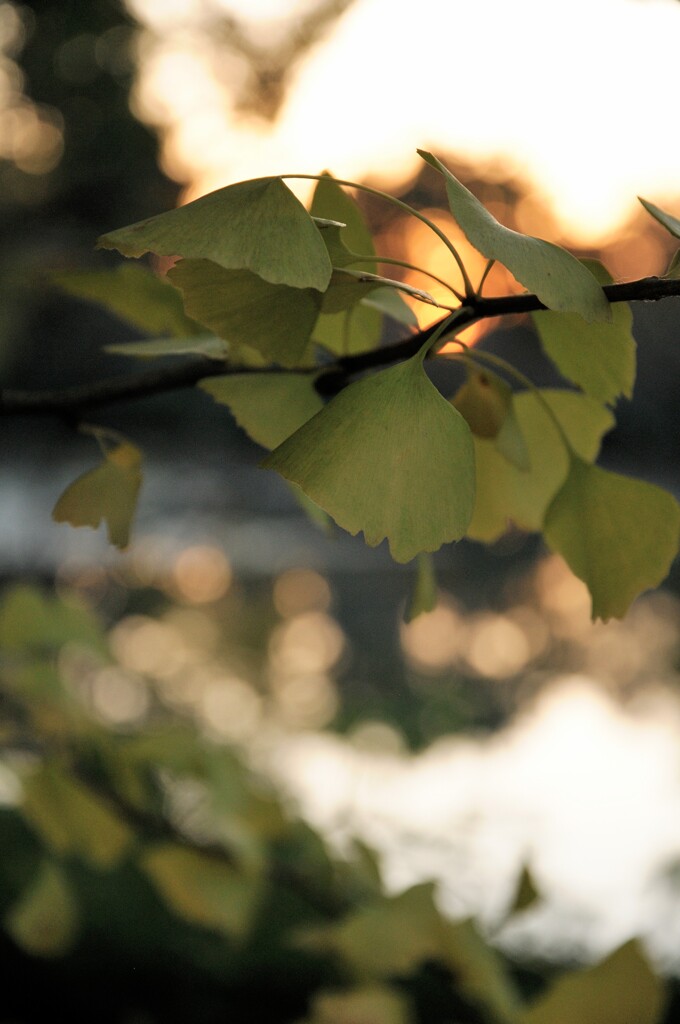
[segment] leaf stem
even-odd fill
[[[464,295],[442,278],[431,272],[410,262],[396,258],[385,257],[379,255],[371,256],[353,255],[352,263],[365,262],[373,262],[398,266],[415,271],[428,277],[443,286],[449,291],[462,303],[465,301]]]

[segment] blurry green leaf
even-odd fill
[[[51,278],[57,285],[69,294],[98,303],[143,332],[156,335],[168,334],[181,338],[195,334],[198,326],[185,315],[180,294],[167,281],[140,264],[124,263],[111,270],[55,273]]]
[[[106,521],[109,542],[120,548],[125,548],[129,544],[130,532],[142,479],[140,450],[124,441],[106,452],[104,460],[98,467],[85,473],[65,489],[54,507],[52,517],[57,522],[67,522],[73,526],[89,526],[96,529],[102,521]]]
[[[612,319],[610,323],[586,324],[578,314],[541,311],[532,314],[544,349],[562,375],[575,383],[586,393],[604,403],[611,403],[621,394],[628,398],[632,396],[636,370],[636,344],[632,334],[632,313],[627,303],[614,303],[612,307]],[[600,284],[612,283],[612,278],[602,264],[594,260],[583,260]]]
[[[680,248],[673,256],[666,271],[663,276],[672,279],[680,278]]]
[[[541,895],[536,886],[534,878],[528,866],[524,865],[518,879],[514,895],[508,911],[508,916],[524,911],[541,900]]]
[[[431,305],[437,305],[436,300],[427,292],[402,282],[361,271],[334,269],[328,289],[323,295],[322,308],[324,313],[340,312],[353,306],[376,290],[388,288],[408,295],[413,298]]]
[[[630,941],[593,968],[563,975],[520,1018],[521,1024],[611,1024],[658,1024],[662,1017],[664,1006],[664,984],[653,972],[637,941]]]
[[[527,531],[540,531],[550,502],[566,478],[569,471],[569,457],[560,433],[537,395],[531,391],[515,393],[513,401],[521,433],[528,452],[528,470],[522,470],[510,462],[498,449],[498,440],[474,438],[476,461],[476,503],[468,534],[473,539],[490,542],[503,535],[511,523]],[[611,412],[589,397],[575,391],[540,389],[540,395],[553,411],[575,450],[586,460],[596,459],[602,435],[615,423]]]
[[[233,345],[245,345],[255,349],[271,362],[292,367],[298,365],[307,348],[321,305],[321,295],[315,290],[271,284],[247,270],[227,270],[208,260],[181,260],[168,274],[183,294],[187,311],[198,321]]]
[[[399,292],[392,288],[380,288],[370,292],[368,296],[362,300],[362,304],[369,307],[373,307],[400,323],[413,327],[418,327],[418,321],[416,315],[403,299]]]
[[[280,178],[271,177],[241,182],[215,191],[183,206],[107,234],[99,239],[99,247],[118,249],[124,255],[137,257],[149,251],[160,255],[209,260],[226,269],[248,270],[268,282],[324,291],[330,278],[331,266],[327,251],[320,234],[309,214]]]
[[[408,624],[421,614],[429,612],[435,608],[437,601],[437,587],[432,556],[426,553],[422,553],[417,556],[417,575],[413,591],[404,614],[404,619]]]
[[[413,1020],[406,999],[397,989],[384,985],[368,985],[340,992],[320,991],[313,996],[310,1015],[300,1024],[409,1024]]]
[[[495,374],[466,365],[466,380],[451,399],[452,403],[465,418],[474,434],[480,437],[491,438],[496,437],[505,420],[512,401],[512,391],[508,384]]]
[[[495,446],[497,451],[508,461],[521,470],[527,472],[531,467],[529,453],[519,421],[517,414],[514,395],[512,395],[504,420],[495,438]]]
[[[17,585],[5,593],[0,604],[0,648],[6,652],[27,649],[42,650],[58,648],[69,642],[80,642],[100,650],[106,649],[106,642],[101,625],[91,610],[76,602],[45,596],[39,589],[26,585]]]
[[[172,338],[164,338],[108,345],[104,347],[104,351],[114,354],[119,354],[137,358],[145,359],[169,356],[181,356],[189,354],[197,354],[222,361],[229,354],[229,348],[225,341],[212,335],[196,335],[192,337]]]
[[[123,858],[134,836],[126,823],[92,790],[54,764],[45,764],[24,781],[24,797],[21,807],[21,814],[49,846],[62,855],[75,854],[99,869],[111,869]]]
[[[443,943],[444,952],[442,958],[454,974],[454,982],[459,990],[465,997],[482,1010],[485,1019],[489,1019],[496,1024],[516,1024],[521,1005],[518,993],[500,955],[486,943],[471,920],[455,922],[446,922]]]
[[[680,219],[666,212],[651,202],[639,197],[640,202],[647,211],[653,217],[675,237],[680,239]]]
[[[328,174],[324,174],[316,185],[310,211],[313,217],[342,223],[343,227],[338,230],[342,239],[342,249],[351,255],[370,256],[375,252],[371,235],[360,208],[351,196]],[[367,271],[374,272],[378,269],[376,264],[367,263],[363,265]],[[329,237],[322,231],[322,237]],[[334,265],[346,265],[342,262]]]
[[[44,957],[61,956],[70,950],[76,938],[78,927],[78,913],[74,897],[65,874],[54,862],[43,861],[37,875],[10,909],[4,920],[5,928],[17,945],[30,955]]]
[[[591,273],[574,256],[555,244],[516,232],[501,225],[468,189],[463,186],[439,160],[428,152],[418,150],[420,156],[444,176],[449,204],[454,218],[471,244],[488,259],[496,260],[508,268],[517,280],[533,293],[550,309],[577,313],[587,321],[608,321],[611,316],[609,304],[601,288]]]
[[[315,390],[313,376],[309,374],[279,373],[228,375],[201,380],[198,386],[218,402],[227,405],[238,423],[255,442],[269,449],[277,446],[323,408],[323,402]]]
[[[342,527],[354,535],[363,529],[368,545],[375,546],[387,537],[395,561],[406,562],[422,551],[434,551],[444,543],[460,538],[468,526],[474,500],[474,460],[470,431],[462,416],[436,391],[423,370],[418,356],[350,385],[271,454],[262,464],[296,483]]]
[[[244,936],[251,924],[257,905],[260,886],[257,879],[238,871],[225,861],[195,849],[168,843],[149,848],[141,857],[141,866],[170,908],[188,921],[236,937]]]
[[[659,487],[593,466],[574,456],[568,477],[547,511],[544,527],[545,538],[552,549],[562,555],[574,574],[586,583],[592,595],[592,618],[623,617],[634,598],[644,590],[657,586],[665,577],[677,552],[680,538],[680,507],[673,496]]]
[[[382,315],[380,311],[370,306],[365,299],[352,307],[337,313],[320,313],[313,331],[313,340],[335,355],[348,355],[370,350],[379,343],[382,331]]]

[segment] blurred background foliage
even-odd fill
[[[49,510],[66,482],[93,463],[93,445],[67,422],[14,420],[3,423],[0,565],[6,592],[0,613],[0,845],[1,944],[7,979],[3,1021],[37,1020],[46,997],[66,1016],[116,1022],[264,1020],[390,1024],[412,1021],[651,1024],[664,1016],[662,989],[646,958],[671,977],[677,972],[678,890],[677,778],[679,625],[677,571],[663,592],[639,601],[624,624],[590,625],[585,591],[531,539],[513,533],[490,549],[463,543],[436,556],[441,598],[434,612],[406,626],[402,619],[412,577],[354,539],[317,535],[278,483],[254,469],[261,453],[205,395],[183,393],[101,412],[96,422],[127,432],[149,457],[138,530],[129,554],[111,554],[102,538],[48,523]],[[196,5],[190,22],[180,19],[182,5],[142,0],[19,4],[3,0],[0,7],[0,365],[4,387],[56,387],[128,372],[128,361],[102,353],[103,344],[136,340],[135,332],[102,309],[60,294],[50,276],[74,268],[112,266],[116,258],[92,249],[99,233],[173,206],[197,184],[186,158],[192,149],[228,149],[190,67],[182,80],[186,104],[172,107],[170,80],[184,61],[170,45],[176,36],[210,72],[225,111],[265,132],[281,115],[305,58],[342,26],[361,0],[305,2],[267,29],[228,2]],[[641,361],[635,403],[619,409],[619,426],[605,442],[604,460],[677,489],[677,314],[659,304],[635,311]],[[506,225],[569,242],[554,214],[522,175],[497,163],[474,166],[456,151],[446,161]],[[577,253],[600,257],[619,279],[662,271],[670,258],[667,235],[643,215],[598,242],[576,244]],[[504,352],[540,383],[555,381],[524,320],[473,329],[467,340]],[[372,200],[361,202],[382,253],[439,266],[422,232]],[[430,174],[390,187],[455,233]],[[564,968],[595,961],[618,944],[622,949],[601,967],[558,981]],[[505,742],[517,744],[513,769],[500,755]],[[498,271],[489,294],[515,287]],[[625,938],[645,936],[646,953]],[[673,1020],[673,981],[665,1016]],[[209,128],[197,142],[191,124]]]

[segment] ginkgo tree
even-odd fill
[[[59,274],[55,280],[70,293],[105,304],[147,336],[144,340],[110,347],[110,351],[144,359],[172,355],[190,357],[157,372],[58,393],[4,393],[3,411],[68,412],[86,422],[101,403],[191,385],[227,406],[250,437],[270,451],[261,465],[284,476],[313,518],[331,517],[340,527],[376,546],[385,539],[396,562],[417,561],[418,577],[408,616],[430,609],[436,599],[430,553],[464,537],[492,543],[511,526],[540,533],[591,591],[593,618],[622,617],[637,594],[660,583],[668,573],[680,541],[680,510],[674,496],[657,486],[597,466],[601,437],[613,426],[616,401],[632,396],[637,365],[629,302],[680,296],[680,262],[674,258],[665,276],[617,284],[600,262],[578,259],[558,245],[504,227],[433,154],[418,152],[441,177],[451,214],[468,241],[488,262],[477,286],[451,238],[423,212],[371,187],[322,175],[290,175],[317,181],[308,211],[279,175],[229,185],[179,208],[106,234],[98,244],[135,259],[147,253],[176,260],[164,280],[143,264],[124,263],[112,271]],[[70,485],[55,504],[54,518],[82,526],[106,522],[111,543],[127,546],[141,480],[141,453],[131,441],[98,427],[88,427],[102,448],[103,462]],[[377,253],[359,207],[347,189],[367,190],[427,225],[451,255],[451,277],[436,279],[451,295],[448,302],[378,271],[395,264],[434,277],[428,269]],[[540,388],[503,357],[466,345],[458,334],[475,321],[519,312],[531,314],[542,348],[566,382],[564,388]],[[464,365],[466,381],[452,394],[441,394],[425,370],[446,344],[446,356]],[[482,290],[494,263],[502,264],[526,291],[490,299]],[[412,306],[418,302],[442,308],[434,325],[418,330]],[[644,207],[675,237],[680,237],[680,220],[643,200]],[[401,326],[403,341],[381,344],[385,317]]]

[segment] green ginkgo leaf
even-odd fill
[[[497,436],[505,420],[512,403],[512,392],[510,387],[495,374],[474,367],[466,366],[466,379],[451,400],[453,404],[467,421],[473,433],[480,437],[493,438]]]
[[[323,403],[314,387],[313,378],[310,374],[280,373],[262,374],[238,374],[209,378],[200,382],[199,387],[210,395],[215,401],[227,405],[239,424],[254,441],[269,449],[275,448],[324,407]]]
[[[421,614],[432,611],[437,603],[437,584],[432,556],[428,553],[420,553],[416,561],[416,582],[404,613],[404,621],[408,623],[412,621]]]
[[[367,297],[362,300],[362,304],[376,309],[400,323],[413,327],[418,327],[418,321],[416,315],[400,294],[394,288],[381,288],[371,292]]]
[[[184,259],[169,272],[170,280],[182,291],[187,312],[199,322],[234,346],[246,346],[257,351],[270,362],[291,367],[299,365],[305,354],[321,307],[321,295],[317,290],[270,283],[248,270],[228,270],[208,260]]]
[[[97,529],[102,521],[106,522],[109,542],[120,548],[127,548],[142,479],[141,466],[141,453],[135,446],[127,442],[121,442],[105,452],[104,460],[99,466],[83,474],[65,489],[53,509],[52,516],[56,522],[67,522],[74,526],[87,526]]]
[[[551,410],[574,449],[587,461],[597,456],[602,435],[615,423],[611,412],[585,394],[565,390],[540,389],[538,393],[531,391],[515,393],[513,403],[522,437],[528,454],[527,467],[523,469],[499,451],[498,439],[474,438],[476,461],[476,504],[467,535],[474,539],[490,543],[503,535],[511,524],[528,531],[541,531],[547,507],[569,473],[569,455],[561,434],[546,406]]]
[[[270,177],[241,182],[215,191],[183,206],[111,232],[99,239],[99,247],[116,249],[127,256],[137,257],[149,252],[162,255],[209,260],[224,268],[248,270],[269,282],[299,288],[325,289],[331,276],[331,263],[320,233],[309,214],[280,178]]]
[[[637,941],[633,940],[621,947],[601,962],[585,970],[568,972],[560,977],[520,1016],[518,1024],[563,1024],[567,1022],[582,1024],[659,1024],[664,1012],[664,982],[655,974]]]
[[[32,956],[49,957],[60,956],[68,952],[76,939],[79,917],[75,899],[65,874],[57,865],[46,860],[40,865],[37,875],[4,917],[4,927],[18,945]]]
[[[633,316],[627,303],[615,303],[612,307],[612,319],[610,323],[585,323],[581,317],[573,313],[542,311],[533,314],[543,349],[553,361],[563,376],[574,382],[585,392],[603,403],[612,403],[620,395],[631,398],[636,371],[636,344],[632,332]],[[604,266],[596,260],[583,261],[601,285],[612,283],[612,279]]]
[[[187,338],[201,330],[185,314],[180,293],[165,280],[142,265],[133,263],[124,263],[111,270],[62,272],[52,275],[51,280],[69,294],[100,304],[125,321],[145,333],[156,335],[168,334],[175,338]]]
[[[388,288],[404,293],[417,300],[432,305],[438,305],[435,299],[427,292],[402,282],[361,271],[334,269],[329,286],[323,297],[322,308],[325,313],[337,312],[350,308],[377,290]]]
[[[676,238],[680,238],[680,219],[673,215],[668,213],[653,203],[638,196],[640,202],[647,211],[653,217],[660,223]]]
[[[350,308],[337,313],[321,313],[316,322],[312,335],[313,341],[335,355],[343,356],[367,351],[375,347],[381,339],[383,315],[381,311],[369,305],[368,300],[363,300]],[[372,291],[371,296],[378,294]]]
[[[172,843],[157,844],[144,852],[140,863],[143,870],[172,910],[188,921],[234,937],[242,936],[250,925],[256,909],[261,886],[257,877],[239,870],[225,861],[202,851]]]
[[[514,231],[501,225],[468,189],[432,154],[418,149],[420,156],[444,176],[449,204],[454,218],[471,244],[488,259],[496,260],[508,268],[517,280],[533,293],[550,309],[577,313],[586,321],[608,321],[611,316],[609,304],[600,286],[591,273],[574,256],[555,244]]]
[[[337,227],[328,232],[321,230],[325,241],[330,241],[330,247],[335,250],[339,258],[337,263],[331,258],[334,266],[344,266],[354,261],[353,257],[357,255],[366,257],[375,255],[373,240],[360,208],[354,200],[329,174],[325,173],[316,185],[310,209],[311,215],[315,218],[336,223]],[[366,271],[375,273],[377,269],[376,263],[365,262],[361,265]]]
[[[353,535],[363,530],[368,544],[374,547],[387,537],[394,560],[405,563],[423,551],[432,551],[464,534],[471,516],[474,500],[474,457],[470,430],[462,416],[437,391],[424,373],[420,356],[415,357],[349,386],[278,448],[263,463],[299,485],[308,496]]]
[[[587,584],[592,597],[592,617],[607,620],[612,617],[623,617],[634,598],[643,591],[657,586],[665,577],[677,552],[680,539],[680,507],[673,496],[658,486],[608,471],[573,456],[568,477],[548,508],[543,529],[546,540],[552,549],[563,556],[573,573]]]

